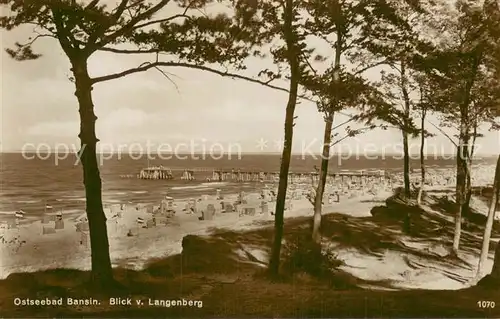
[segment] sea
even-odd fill
[[[100,154],[99,158],[104,204],[125,203],[143,204],[157,203],[167,194],[175,198],[187,198],[215,194],[215,189],[221,189],[222,194],[253,190],[262,185],[257,182],[239,183],[231,182],[207,183],[207,178],[212,176],[212,170],[217,169],[278,172],[281,158],[280,154],[222,154],[216,158],[199,154],[159,158],[151,154],[142,156],[119,154],[121,155]],[[44,213],[46,204],[52,206],[55,211],[84,211],[85,203],[82,168],[76,156],[67,156],[64,160],[53,154],[0,153],[0,215],[11,215],[18,210],[22,210],[28,215],[36,216]],[[401,155],[383,156],[370,155],[345,157],[333,156],[330,161],[329,172],[338,171],[380,170],[400,171],[403,165]],[[143,168],[160,165],[174,169],[174,180],[138,180],[137,175]],[[321,157],[297,155],[292,155],[290,172],[312,172],[320,163]],[[453,168],[456,160],[449,156],[440,158],[430,157],[426,159],[426,166],[437,168]],[[181,180],[182,169],[203,169],[194,173],[196,181]],[[496,158],[487,157],[475,160],[475,164],[494,165]],[[411,160],[411,168],[419,169],[419,159],[415,158]]]

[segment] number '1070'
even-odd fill
[[[488,308],[492,309],[495,308],[495,302],[493,301],[477,301],[477,304],[479,308]]]

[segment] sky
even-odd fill
[[[97,123],[97,133],[102,151],[132,152],[146,149],[150,152],[161,151],[177,151],[197,149],[217,149],[226,152],[279,152],[282,143],[287,93],[273,90],[257,84],[226,78],[200,71],[176,68],[168,70],[175,85],[156,71],[138,73],[116,80],[96,84],[93,93]],[[1,90],[0,135],[2,152],[28,150],[56,150],[61,148],[78,149],[79,114],[73,84],[69,79],[70,74],[69,63],[58,43],[51,39],[43,39],[34,48],[44,56],[36,61],[15,62],[2,49],[1,62]],[[297,119],[294,134],[293,153],[311,152],[320,153],[324,126],[323,117],[312,102],[301,101],[296,110]],[[401,152],[401,133],[392,129],[385,131],[377,130],[345,140],[335,147],[333,151],[366,152]],[[107,53],[95,53],[89,63],[91,76],[100,76],[136,66],[149,59],[142,56],[119,56]],[[498,133],[483,131],[485,137],[478,140],[477,154],[496,154],[500,148],[500,137]],[[427,153],[441,152],[446,154],[454,152],[453,144],[433,127],[428,128],[437,136],[429,139]],[[27,27],[8,32],[1,30],[3,48],[12,47],[15,41],[25,41],[32,33],[32,29]],[[265,62],[252,61],[249,73],[256,74]],[[418,152],[419,140],[413,139],[410,151]],[[335,118],[337,125],[348,118],[340,115]],[[436,116],[430,116],[433,123],[439,124]],[[452,130],[445,129],[450,134],[454,134]]]

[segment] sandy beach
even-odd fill
[[[257,213],[253,216],[243,215],[236,212],[224,213],[218,210],[212,220],[199,220],[200,214],[190,214],[184,208],[188,201],[175,201],[176,213],[166,224],[144,229],[136,223],[138,217],[148,218],[147,207],[126,205],[122,212],[119,205],[106,208],[111,259],[114,267],[119,267],[138,270],[143,269],[152,261],[181,253],[183,237],[187,235],[209,235],[217,231],[247,231],[272,225],[273,215]],[[378,255],[367,254],[354,248],[337,247],[335,242],[326,243],[345,264],[340,268],[359,278],[370,281],[389,280],[394,288],[449,289],[460,289],[470,285],[474,275],[473,270],[478,258],[477,253],[464,250],[459,257],[468,262],[451,269],[449,265],[438,258],[433,260],[422,259],[417,256],[390,250]],[[77,231],[78,216],[69,216],[64,219],[64,228],[50,234],[42,234],[43,225],[40,220],[24,224],[15,229],[4,230],[4,238],[12,243],[2,245],[1,274],[2,279],[15,272],[29,272],[57,268],[90,269],[90,252],[89,245],[82,244],[82,233]],[[345,197],[338,203],[324,205],[323,214],[334,213],[356,218],[371,217],[371,208],[383,204],[392,192],[386,191],[376,195],[359,193],[351,198]],[[448,251],[438,242],[442,239],[419,241],[399,234],[399,243],[408,248],[444,257]],[[312,216],[312,204],[306,199],[291,199],[292,209],[285,212],[285,218],[290,219],[299,217]],[[252,254],[266,262],[268,253],[266,248],[254,248]],[[485,205],[479,200],[473,200],[472,207],[485,214]],[[237,194],[223,199],[231,202],[237,199]],[[121,211],[121,217],[108,218],[117,211]],[[258,193],[245,195],[258,199]],[[434,196],[442,196],[444,192],[436,191]],[[487,268],[491,267],[493,261],[489,260]],[[274,202],[270,202],[268,207],[273,208]],[[133,229],[133,236],[126,235]],[[429,208],[432,214],[438,213]],[[215,201],[212,195],[209,201]],[[442,218],[453,219],[443,215]]]
[[[213,220],[199,220],[200,214],[190,214],[183,209],[188,201],[176,201],[176,212],[166,225],[160,225],[150,228],[143,228],[137,224],[137,217],[147,217],[146,207],[126,205],[120,218],[110,218],[112,211],[120,211],[120,205],[115,205],[105,210],[108,216],[107,226],[110,243],[110,253],[114,266],[119,266],[136,269],[143,267],[149,260],[179,253],[181,249],[181,241],[184,236],[190,234],[200,235],[209,233],[214,229],[226,229],[243,230],[258,226],[257,221],[273,221],[273,215],[265,216],[258,212],[255,216],[241,215],[236,212],[225,213],[217,212]],[[43,234],[44,224],[39,220],[26,223],[14,229],[3,229],[4,238],[8,243],[1,244],[0,275],[2,279],[14,272],[30,272],[44,269],[61,268],[90,269],[90,247],[81,243],[82,235],[76,228],[78,215],[64,217],[64,228],[50,234]],[[325,206],[325,211],[331,211],[342,212],[356,216],[369,216],[369,211],[373,204],[360,202],[374,197],[366,196],[365,198],[347,199],[341,203]],[[308,200],[304,199],[291,200],[293,209],[286,212],[286,218],[290,218],[311,215],[312,207]],[[237,194],[224,199],[228,201],[236,201]],[[131,228],[134,232],[134,236],[126,236]],[[274,202],[270,202],[268,207],[273,208]],[[247,195],[257,197],[256,193]]]
[[[156,220],[155,225],[145,226],[154,215],[152,210],[158,210],[160,206],[127,204],[106,205],[105,210],[112,262],[114,267],[141,270],[152,261],[181,253],[183,238],[188,235],[208,235],[221,230],[245,231],[271,226],[274,219],[271,213],[276,203],[270,198],[266,199],[269,212],[263,214],[261,192],[225,195],[222,199],[217,199],[217,194],[206,195],[193,199],[171,199],[172,210],[176,212],[167,218]],[[85,223],[85,213],[62,214],[64,227],[44,234],[44,228],[54,228],[54,218],[49,222],[34,218],[24,218],[18,226],[10,229],[3,227],[0,264],[0,278],[5,278],[15,272],[33,272],[47,269],[66,268],[89,270],[91,265],[88,230],[79,231],[80,224]],[[473,277],[473,270],[477,263],[478,255],[476,251],[463,250],[459,257],[467,262],[450,270],[450,265],[437,260],[424,260],[414,255],[405,255],[391,249],[374,256],[350,247],[337,247],[335,242],[327,242],[327,246],[345,263],[341,268],[359,278],[370,280],[391,280],[394,288],[457,289],[469,286]],[[371,210],[376,206],[384,205],[387,198],[393,194],[393,189],[402,185],[396,178],[393,183],[376,187],[370,183],[363,185],[355,184],[343,185],[330,181],[326,194],[339,193],[339,202],[334,202],[326,196],[322,214],[336,213],[355,218],[372,217]],[[446,216],[431,208],[437,203],[429,198],[444,198],[453,200],[453,180],[447,177],[454,175],[451,170],[431,170],[428,174],[426,210],[449,223],[453,222],[452,216]],[[290,185],[285,219],[312,216],[313,208],[306,195],[311,188],[309,183]],[[431,253],[438,257],[448,253],[444,246],[445,239],[416,240],[398,233],[398,244],[413,250]],[[224,213],[220,202],[237,203],[242,195],[255,209],[252,214],[245,214],[240,210]],[[475,169],[474,184],[487,186],[492,167]],[[480,195],[473,195],[471,207],[480,214],[487,215],[488,205]],[[210,203],[215,207],[215,214],[212,220],[200,220]],[[267,250],[261,247],[253,250],[263,262],[267,262]],[[193,200],[197,201],[197,210],[194,214],[187,208]],[[414,172],[411,177],[417,183],[419,174]],[[487,270],[491,267],[492,261],[488,259]],[[378,270],[368,272],[364,269]]]

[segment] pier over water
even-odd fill
[[[170,180],[174,179],[172,171],[168,168],[164,168],[163,166],[158,166],[160,167],[149,167],[141,170],[139,174],[139,178],[142,179],[152,179],[157,180],[161,179]]]
[[[137,177],[141,179],[166,180],[178,179],[191,181],[196,179],[195,174],[202,175],[200,179],[207,182],[221,182],[225,181],[234,182],[279,182],[279,172],[267,172],[255,170],[254,171],[248,170],[243,171],[239,170],[231,169],[196,168],[188,169],[179,168],[175,169],[161,167],[150,167],[142,169]],[[376,171],[340,172],[333,172],[328,174],[329,179],[344,181],[350,181],[362,183],[367,180],[384,182],[391,181],[391,176],[381,169]],[[319,172],[289,172],[289,178],[291,182],[303,182],[307,183],[312,181],[317,182],[319,178]]]

